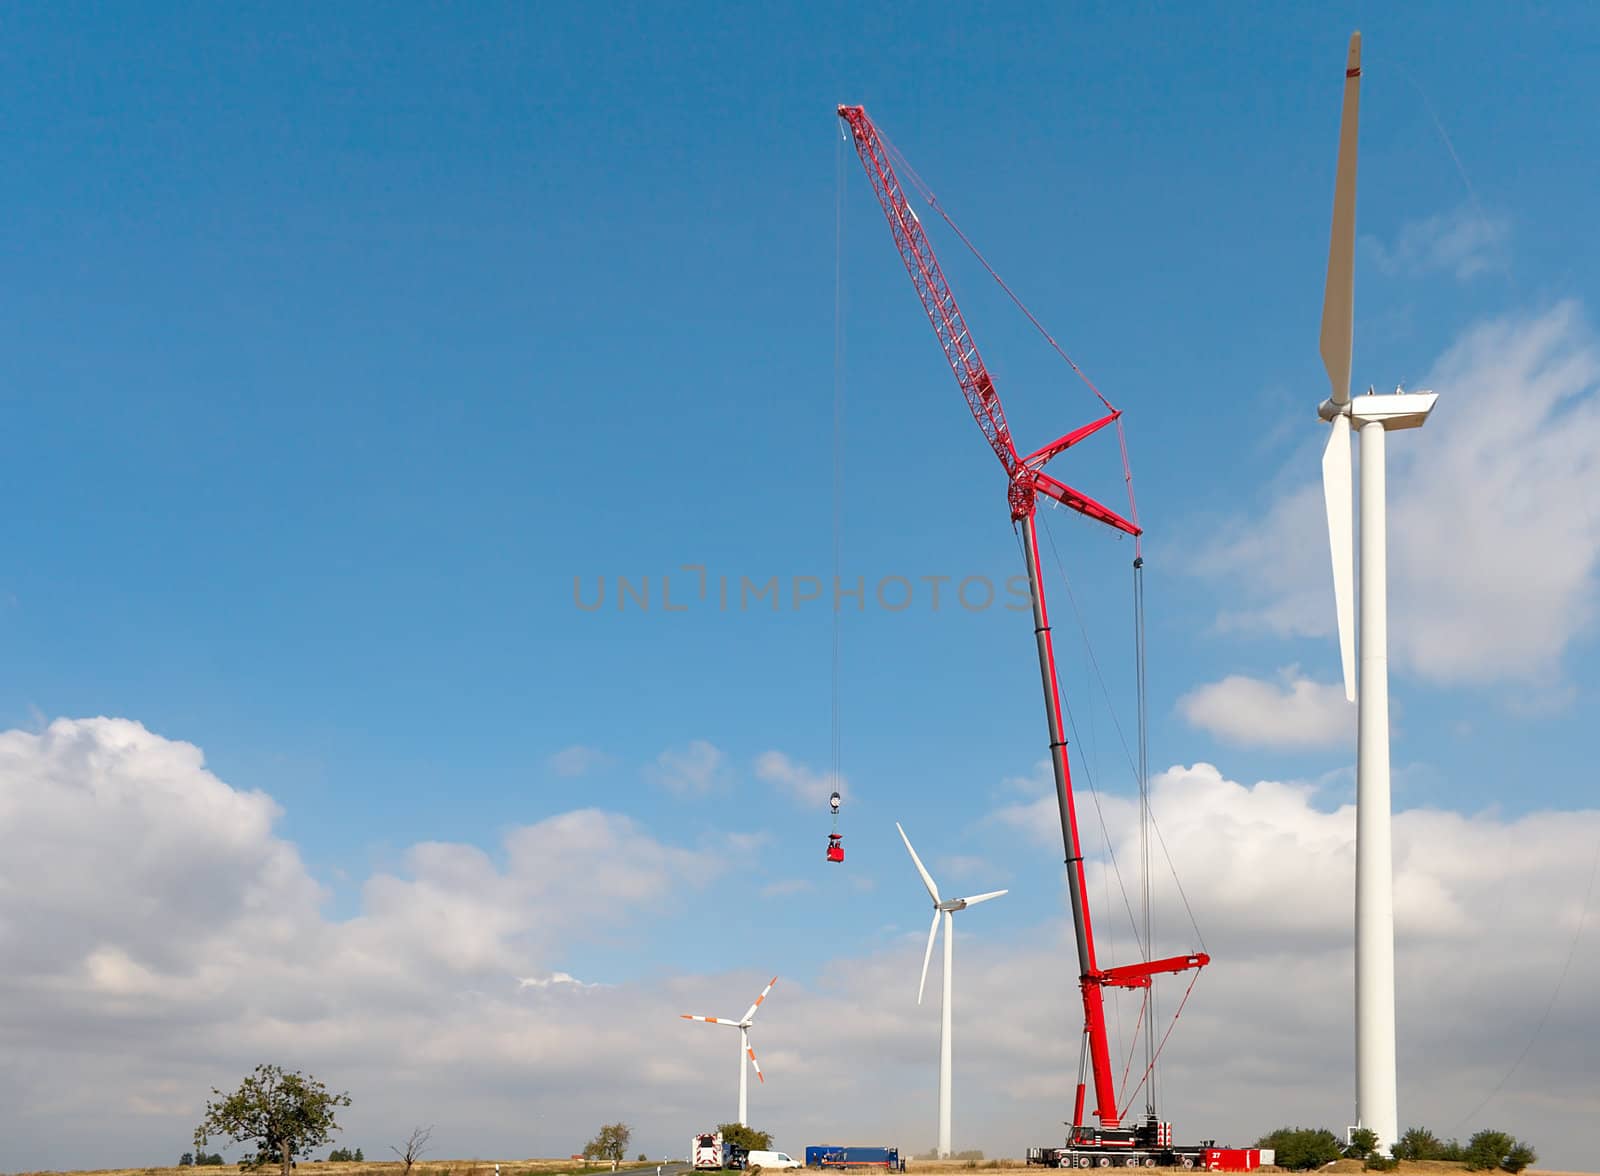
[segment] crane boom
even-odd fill
[[[973,416],[1009,476],[1020,463],[996,390],[916,213],[909,205],[890,161],[885,142],[861,106],[840,106],[837,113],[850,125],[855,147],[887,217],[897,248]]]
[[[1202,968],[1210,959],[1203,952],[1102,971],[1096,963],[1081,844],[1077,825],[1053,644],[1044,595],[1035,522],[1039,494],[1126,534],[1138,536],[1141,528],[1104,505],[1043,472],[1045,463],[1120,417],[1118,410],[1069,433],[1023,458],[1017,454],[996,390],[920,222],[908,202],[889,157],[888,145],[861,106],[839,105],[838,114],[850,126],[855,148],[886,216],[897,247],[974,418],[1008,474],[1008,498],[1014,523],[1020,523],[1032,597],[1035,636],[1049,727],[1049,737],[1079,961],[1085,1033],[1101,1128],[1120,1128],[1121,1121],[1110,1058],[1103,997],[1104,987],[1147,988],[1154,973]],[[1080,1081],[1072,1126],[1075,1139],[1081,1129],[1084,1088]]]

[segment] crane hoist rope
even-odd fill
[[[1210,960],[1204,952],[1102,969],[1096,960],[1082,849],[1072,787],[1052,632],[1046,605],[1036,523],[1039,496],[1138,539],[1142,532],[1137,523],[1044,472],[1047,463],[1112,423],[1120,424],[1120,413],[1094,388],[1107,414],[1024,456],[1017,451],[996,389],[918,217],[909,205],[891,159],[892,150],[861,107],[840,105],[837,112],[850,128],[855,149],[886,217],[899,254],[972,415],[1008,475],[1007,499],[1013,524],[1019,527],[1027,566],[1037,656],[1045,700],[1051,761],[1057,796],[1078,960],[1087,1059],[1093,1080],[1099,1129],[1084,1128],[1085,1083],[1079,1082],[1069,1145],[1160,1149],[1167,1132],[1152,1114],[1140,1129],[1123,1128],[1108,1048],[1104,1001],[1104,989],[1149,989],[1155,975],[1202,969]],[[1132,515],[1132,479],[1124,441],[1120,445]],[[1044,332],[1059,354],[1089,383],[1051,336]],[[1041,332],[1044,328],[1022,307]]]

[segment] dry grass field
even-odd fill
[[[594,1165],[568,1159],[474,1159],[458,1160],[429,1160],[414,1165],[412,1176],[494,1176],[496,1163],[500,1165],[500,1176],[594,1176],[610,1172],[610,1164]],[[957,1176],[966,1171],[1041,1175],[1041,1169],[1029,1169],[1021,1159],[1001,1158],[977,1161],[912,1159],[907,1162],[909,1171]],[[239,1170],[233,1164],[212,1168],[152,1167],[63,1172],[24,1172],[12,1176],[207,1176],[226,1176]],[[307,1162],[297,1164],[295,1176],[401,1176],[404,1166],[399,1162]],[[1402,1161],[1398,1176],[1451,1176],[1468,1171],[1463,1165],[1441,1161]],[[1359,1160],[1341,1160],[1320,1171],[1342,1176],[1364,1171]],[[1595,1174],[1531,1168],[1523,1176],[1591,1176]],[[619,1165],[618,1171],[654,1172],[653,1162],[643,1165],[631,1163]],[[1256,1170],[1270,1176],[1287,1170],[1269,1166]],[[260,1176],[275,1176],[276,1168],[267,1168]]]
[[[597,1176],[611,1173],[611,1164],[587,1164],[569,1159],[425,1159],[413,1165],[412,1176],[495,1176],[496,1164],[500,1166],[500,1176]],[[220,1166],[192,1167],[155,1167],[89,1170],[73,1172],[22,1172],[11,1176],[237,1176],[239,1169],[231,1163]],[[404,1164],[397,1161],[337,1162],[299,1161],[294,1170],[294,1176],[402,1176]],[[655,1164],[628,1163],[618,1165],[618,1172],[648,1169],[653,1176]],[[256,1176],[277,1176],[278,1167],[270,1166],[261,1170]]]

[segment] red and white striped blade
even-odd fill
[[[685,1014],[681,1014],[680,1018],[706,1023],[728,1025],[732,1027],[738,1027],[739,1023],[730,1019]]]
[[[746,1049],[750,1061],[755,1070],[759,1081],[764,1084],[764,1076],[758,1063],[752,1047],[747,1046]]]
[[[742,1020],[746,1023],[750,1022],[758,1008],[764,1001],[777,981],[778,977],[774,976],[745,1014]]]

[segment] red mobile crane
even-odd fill
[[[1043,467],[1056,456],[1119,419],[1121,414],[1100,396],[1108,413],[1024,457],[1015,448],[996,390],[918,217],[910,206],[890,159],[890,147],[861,106],[839,105],[838,114],[848,124],[856,150],[886,216],[899,253],[976,422],[1007,473],[1010,516],[1021,528],[1031,594],[1034,624],[1080,970],[1085,1042],[1095,1092],[1097,1128],[1084,1124],[1085,1085],[1081,1073],[1066,1147],[1030,1149],[1029,1161],[1053,1166],[1172,1165],[1191,1168],[1207,1159],[1205,1146],[1172,1147],[1169,1125],[1158,1121],[1151,1098],[1144,1123],[1123,1127],[1108,1046],[1103,994],[1105,988],[1148,989],[1154,975],[1203,968],[1211,958],[1203,952],[1102,969],[1096,960],[1051,634],[1046,608],[1035,525],[1036,502],[1040,495],[1136,538],[1142,533],[1139,525],[1044,472]]]

